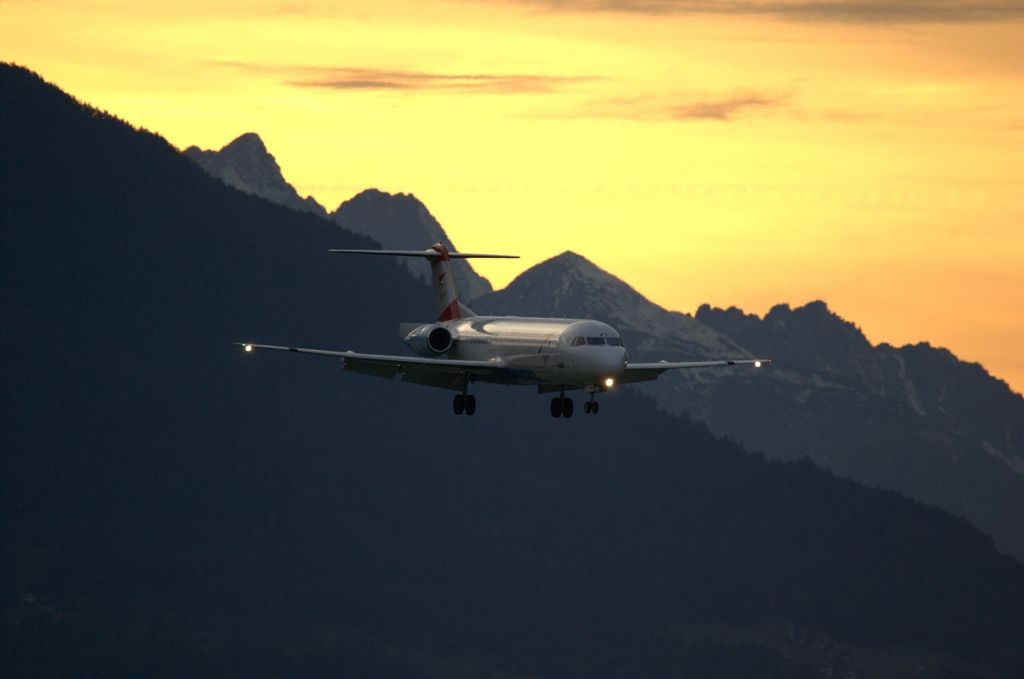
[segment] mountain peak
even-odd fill
[[[543,262],[535,268],[563,272],[574,272],[584,277],[603,280],[609,284],[618,285],[629,287],[624,281],[603,269],[587,258],[571,250],[567,250]]]
[[[766,324],[777,326],[798,326],[801,330],[812,332],[821,337],[843,338],[851,349],[870,349],[871,345],[858,326],[844,319],[830,309],[824,301],[814,300],[794,309],[787,304],[779,304],[773,307],[763,319]]]
[[[624,288],[632,294],[640,295],[622,280],[602,269],[583,256],[570,250],[568,250],[538,264],[520,275],[517,279],[528,276],[532,278],[540,276],[548,277],[555,276],[562,277],[574,273],[577,277],[589,279],[593,282],[599,281],[606,285]]]
[[[257,132],[245,132],[240,135],[234,140],[225,146],[225,148],[237,145],[256,145],[266,150],[265,144]]]
[[[351,198],[342,202],[333,214],[340,215],[355,209],[372,209],[387,208],[393,210],[397,208],[408,210],[427,210],[426,206],[413,193],[392,193],[372,187],[360,192]]]
[[[844,336],[855,345],[861,345],[865,348],[870,348],[870,344],[858,326],[844,319],[830,309],[825,301],[815,300],[793,309],[789,303],[780,303],[773,306],[763,318],[753,314],[748,314],[734,306],[724,309],[717,308],[705,303],[698,308],[696,318],[712,326],[720,326],[726,334],[743,332],[757,326],[771,327],[775,333],[790,333],[797,329],[811,331],[817,336]]]
[[[823,301],[816,300],[795,308],[786,303],[774,305],[763,318],[753,314],[746,314],[734,307],[724,310],[701,305],[695,317],[755,353],[770,356],[780,365],[802,365],[807,368],[846,379],[862,379],[872,384],[878,382],[878,377],[871,369],[873,348],[859,327],[835,314]]]
[[[275,158],[268,150],[260,136],[253,132],[247,132],[228,143],[218,151],[204,150],[192,145],[183,153],[211,175],[232,187],[249,194],[258,196],[275,203],[298,211],[309,212],[326,217],[326,211],[311,197],[302,198],[291,184],[286,181]]]
[[[723,336],[697,322],[689,315],[667,310],[650,301],[628,284],[576,252],[566,251],[532,267],[515,278],[506,288],[474,302],[474,308],[477,312],[513,315],[592,318],[610,323],[623,332],[630,347],[641,355],[658,346],[662,351],[660,358],[690,358],[740,354],[742,350]]]
[[[619,299],[623,304],[634,306],[651,303],[624,281],[602,269],[583,256],[571,251],[565,251],[560,254],[543,261],[528,269],[515,278],[504,291],[512,296],[524,296],[537,304],[544,295],[535,294],[546,290],[554,306],[547,312],[559,315],[578,313],[569,310],[576,305],[581,309],[590,307],[601,300]],[[555,307],[562,307],[556,312]]]
[[[780,303],[773,306],[765,317],[766,320],[774,316],[781,317],[792,314],[796,314],[813,318],[832,318],[839,319],[838,315],[831,311],[826,302],[819,300],[813,300],[801,306],[794,308],[788,303]]]
[[[259,135],[253,132],[246,132],[222,147],[219,153],[224,154],[244,154],[258,157],[262,156],[280,170],[273,155],[269,153],[265,144]]]
[[[410,193],[389,193],[376,188],[369,188],[341,203],[331,217],[340,226],[350,231],[370,237],[388,249],[409,249],[424,248],[439,241],[451,249],[457,251],[440,224],[418,198]],[[452,264],[461,297],[468,302],[492,291],[489,281],[475,272],[467,260],[457,258]],[[403,258],[402,263],[417,278],[427,281],[427,270],[419,260]]]

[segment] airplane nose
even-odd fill
[[[627,359],[625,349],[620,347],[613,351],[609,351],[607,355],[602,357],[602,367],[607,376],[614,378],[616,382],[624,373]]]

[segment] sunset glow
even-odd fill
[[[754,2],[531,0],[444,0],[349,2],[264,0],[158,3],[121,0],[4,0],[0,5],[0,59],[28,67],[79,99],[164,136],[174,145],[219,148],[245,131],[258,132],[300,194],[311,194],[330,210],[365,188],[416,194],[461,248],[477,252],[513,252],[522,260],[481,260],[473,265],[500,288],[524,269],[567,249],[582,254],[667,308],[693,313],[702,302],[763,314],[775,303],[801,304],[821,298],[875,342],[940,344],[1024,391],[1024,6],[1020,2],[927,0],[909,6],[865,0]]]

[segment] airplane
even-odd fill
[[[539,393],[558,393],[550,401],[550,415],[555,418],[572,418],[574,410],[573,399],[565,393],[580,389],[589,397],[583,404],[585,414],[598,414],[600,407],[596,397],[618,385],[654,380],[669,370],[729,366],[749,364],[759,368],[771,360],[748,358],[703,361],[631,363],[619,333],[611,326],[597,320],[477,315],[459,300],[451,263],[455,259],[482,258],[515,258],[519,256],[450,252],[446,246],[438,242],[424,251],[332,249],[331,253],[425,258],[430,264],[437,302],[438,318],[434,323],[400,323],[400,334],[415,356],[396,356],[239,342],[245,352],[262,349],[340,358],[343,370],[390,379],[398,375],[401,381],[456,390],[452,405],[455,415],[474,415],[477,402],[469,387],[475,382],[535,386]]]

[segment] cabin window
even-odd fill
[[[573,337],[570,343],[571,346],[583,346],[586,342],[585,338],[581,336]]]
[[[606,343],[603,337],[586,337],[586,341],[588,345],[602,345]]]

